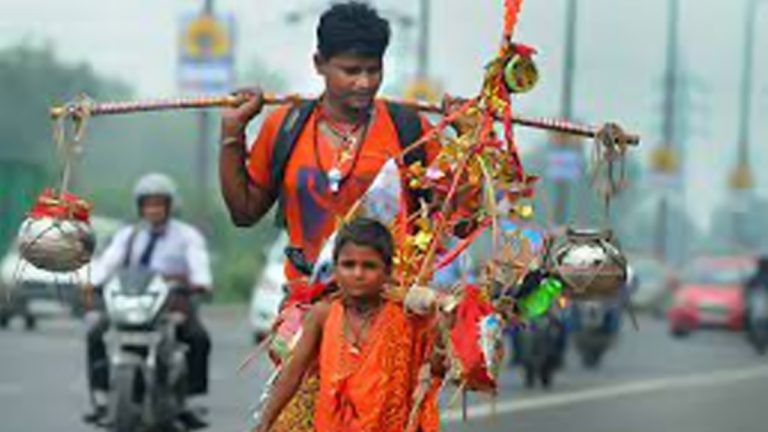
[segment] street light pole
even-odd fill
[[[576,34],[578,18],[578,7],[577,0],[568,0],[566,12],[566,26],[564,46],[565,46],[564,59],[564,66],[562,80],[561,107],[561,117],[566,120],[572,120],[573,110],[574,74],[576,63]]]
[[[577,0],[568,0],[566,12],[566,27],[564,44],[565,48],[562,81],[561,106],[561,118],[572,121],[573,111],[574,75],[576,63],[576,47],[578,12]],[[558,179],[555,185],[556,200],[555,205],[555,220],[556,224],[561,225],[565,224],[568,219],[568,209],[570,190],[570,184],[568,179]],[[562,148],[567,147],[568,143],[567,138],[560,136],[556,145]]]
[[[666,55],[665,90],[663,128],[663,144],[665,154],[674,159],[675,153],[674,144],[676,137],[677,114],[676,105],[678,71],[677,70],[677,61],[679,44],[679,15],[680,5],[679,0],[668,0],[668,22]],[[669,205],[667,195],[663,194],[660,201],[657,216],[655,246],[656,253],[660,260],[665,261],[668,257],[668,249],[667,251],[669,228]],[[679,175],[677,163],[674,163],[668,167],[670,171],[659,173],[666,176],[673,175]]]
[[[749,167],[749,149],[751,117],[751,102],[752,80],[754,65],[754,43],[756,30],[757,10],[758,0],[748,0],[748,5],[746,9],[745,43],[744,46],[741,91],[739,154],[738,162],[740,166]]]
[[[745,205],[753,185],[753,179],[751,170],[750,155],[751,99],[754,63],[754,46],[757,16],[758,0],[749,0],[745,9],[745,26],[743,60],[741,84],[739,138],[737,152],[737,163],[730,179],[730,187],[735,194],[737,200],[742,200],[742,205],[733,205],[733,228],[732,232],[734,244],[738,247],[746,244],[746,237],[743,231],[743,226],[748,221]]]
[[[431,4],[430,0],[420,0],[419,33],[417,67],[417,77],[421,79],[427,79],[429,72],[429,42],[431,11]]]
[[[209,127],[210,121],[210,117],[207,110],[201,110],[198,115],[198,133],[197,156],[197,193],[198,221],[201,227],[207,228],[208,204],[208,189],[210,177],[209,169],[210,161],[208,148],[210,132]],[[208,16],[214,15],[214,0],[205,0],[203,7],[202,14]]]

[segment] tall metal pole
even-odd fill
[[[429,43],[431,11],[431,4],[430,0],[420,0],[419,31],[417,69],[417,77],[421,79],[427,79],[429,72]]]
[[[210,176],[209,167],[210,163],[209,150],[208,146],[210,133],[209,127],[210,121],[209,113],[204,109],[198,115],[198,134],[197,157],[197,178],[198,221],[201,226],[205,226],[207,222],[208,210],[208,189],[210,182]],[[205,0],[202,13],[209,16],[214,15],[214,0]]]
[[[741,91],[740,123],[739,136],[739,149],[738,162],[740,166],[749,167],[749,145],[750,141],[751,107],[752,80],[754,65],[754,43],[756,30],[757,10],[758,0],[749,0],[746,10],[745,42],[744,46]]]
[[[737,161],[736,166],[730,180],[730,185],[737,200],[742,200],[741,205],[734,205],[732,219],[733,227],[732,232],[734,245],[738,247],[745,246],[748,241],[743,228],[748,221],[745,202],[752,187],[752,176],[750,162],[750,141],[752,80],[754,65],[754,42],[755,38],[758,0],[749,0],[745,9],[744,45],[740,101],[740,116]]]
[[[577,0],[568,0],[566,12],[566,27],[564,44],[565,48],[564,57],[564,64],[562,80],[561,107],[561,117],[568,120],[572,120],[573,110],[574,74],[576,63],[576,36],[578,17],[578,7]]]
[[[664,95],[663,140],[662,144],[670,154],[674,154],[674,146],[677,121],[676,116],[677,74],[677,64],[679,37],[679,11],[680,7],[679,0],[668,0],[668,19],[666,61],[666,69],[664,83]],[[657,216],[655,246],[657,256],[662,260],[666,260],[669,256],[667,251],[669,228],[669,207],[668,198],[665,193],[661,198]]]
[[[574,75],[576,63],[576,35],[578,16],[578,9],[577,0],[567,0],[566,16],[566,27],[564,44],[565,48],[562,81],[561,106],[561,118],[572,121],[573,109]],[[555,187],[556,192],[555,213],[555,220],[556,224],[561,225],[566,223],[568,216],[568,209],[570,190],[570,182],[564,178],[556,182]],[[558,145],[565,147],[567,143],[564,138]]]

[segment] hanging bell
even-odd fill
[[[627,277],[627,260],[611,230],[578,229],[568,228],[565,235],[555,238],[547,253],[546,264],[549,272],[564,282],[567,296],[575,300],[598,299],[615,299],[619,297]]]
[[[524,45],[515,44],[513,47],[513,52],[509,58],[504,68],[504,82],[507,89],[510,93],[517,94],[529,92],[535,86],[538,81],[539,75],[537,67],[532,57],[535,51],[531,48]]]

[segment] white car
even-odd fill
[[[269,250],[266,263],[253,288],[249,311],[249,320],[254,342],[259,343],[267,337],[278,314],[280,306],[285,296],[284,286],[286,281],[284,270],[285,255],[284,251],[288,243],[287,234],[282,233]]]
[[[79,316],[84,312],[80,287],[88,281],[90,269],[87,265],[72,273],[54,273],[36,268],[20,256],[18,243],[14,242],[0,264],[0,284],[9,290],[0,301],[0,328],[7,326],[11,318],[15,315],[23,316],[26,328],[31,329],[36,326],[36,316],[46,312],[55,314],[62,306],[69,307],[73,316]],[[111,236],[122,226],[118,220],[95,216],[90,219],[96,240],[96,256],[106,246]]]

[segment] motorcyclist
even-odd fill
[[[212,286],[212,279],[205,239],[197,229],[173,217],[172,213],[177,210],[180,204],[176,186],[172,179],[163,174],[151,173],[141,177],[134,186],[133,195],[140,219],[137,224],[125,227],[117,232],[104,252],[94,264],[91,282],[94,294],[94,304],[86,316],[87,330],[87,362],[89,383],[94,410],[83,418],[88,422],[101,423],[107,413],[106,399],[109,383],[108,361],[103,337],[109,326],[101,295],[101,288],[122,268],[144,268],[176,281],[182,281],[186,292],[190,293],[186,319],[178,328],[177,338],[189,346],[187,361],[189,373],[188,396],[207,394],[208,383],[208,361],[211,345],[209,336],[196,313],[196,294],[210,293]],[[191,411],[186,411],[178,419],[190,429],[205,427],[206,423]]]
[[[750,320],[748,319],[753,306],[750,302],[752,298],[752,293],[756,290],[760,289],[764,290],[768,290],[768,255],[765,255],[758,258],[755,272],[752,276],[746,283],[744,287],[744,296],[746,309],[745,318],[745,327],[747,331],[750,331]]]
[[[553,357],[555,360],[555,368],[563,367],[565,353],[567,348],[568,338],[568,334],[567,317],[565,311],[559,311],[554,307],[546,316],[535,319],[537,325],[531,326],[534,328],[545,329],[545,327],[550,327],[554,335]],[[538,268],[528,272],[522,280],[517,297],[520,298],[533,292],[549,275],[545,270]],[[509,328],[506,332],[510,342],[512,352],[508,360],[507,367],[514,367],[520,365],[522,361],[521,354],[523,350],[521,329],[517,328]]]

